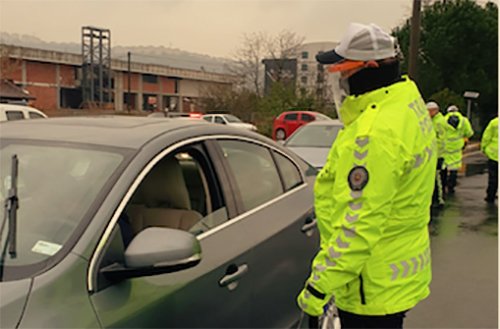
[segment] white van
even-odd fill
[[[47,118],[47,116],[41,111],[29,106],[24,105],[12,104],[8,104],[0,103],[0,122],[5,121],[19,120],[24,119],[28,119]]]

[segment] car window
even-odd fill
[[[198,144],[194,144],[180,149],[166,156],[157,163],[145,177],[133,194],[119,220],[124,245],[128,245],[131,239],[141,231],[149,227],[163,227],[189,231],[195,234],[200,234],[227,221],[228,213],[216,177],[210,168],[212,167],[203,147]]]
[[[303,181],[299,170],[290,159],[279,153],[273,150],[273,153],[280,171],[285,191],[288,191],[299,185],[301,185]]]
[[[279,175],[270,152],[267,148],[250,142],[226,140],[219,141],[224,153],[224,156],[227,160],[234,176],[242,201],[245,212],[250,210],[280,195],[283,191]]]
[[[306,113],[302,113],[301,116],[301,118],[303,121],[310,122],[315,120],[315,117],[311,115]]]
[[[31,119],[35,119],[44,118],[44,116],[43,116],[38,113],[29,111],[29,118]]]
[[[6,111],[6,116],[8,121],[15,120],[19,120],[24,119],[24,115],[22,111]]]
[[[215,121],[213,122],[221,124],[225,124],[225,122],[223,118],[219,116],[215,116]]]
[[[289,121],[294,121],[298,119],[298,114],[296,113],[289,113],[291,114],[286,114],[284,118],[284,120]]]
[[[212,116],[204,116],[203,119],[209,122],[212,122]]]

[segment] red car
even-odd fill
[[[332,119],[322,113],[311,111],[288,111],[282,113],[274,119],[273,125],[272,138],[275,140],[284,140],[290,136],[295,130],[301,126],[306,124],[312,121],[319,120],[330,120]]]

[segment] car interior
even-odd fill
[[[226,208],[219,202],[213,206],[209,185],[204,171],[200,163],[197,159],[196,152],[187,150],[168,156],[159,161],[146,176],[137,189],[128,203],[120,219],[122,222],[120,226],[123,236],[133,236],[148,227],[164,227],[189,231],[195,234],[199,234],[214,226],[227,220]],[[127,221],[127,229],[132,232],[124,232],[125,228],[122,221]],[[125,246],[130,241],[124,238]]]

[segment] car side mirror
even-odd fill
[[[169,228],[151,227],[145,229],[137,234],[132,240],[126,249],[124,255],[124,264],[115,263],[103,268],[101,271],[109,280],[120,280],[129,278],[155,275],[174,272],[189,268],[198,264],[201,260],[201,247],[196,237],[188,232]]]

